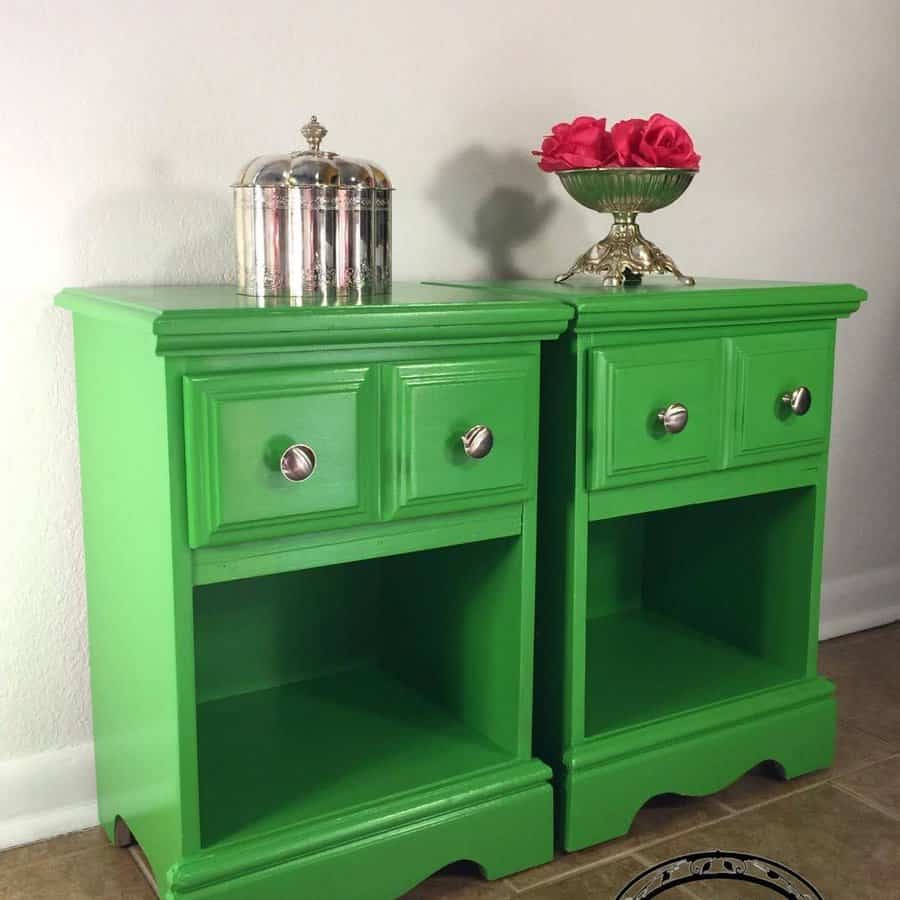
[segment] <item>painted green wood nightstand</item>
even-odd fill
[[[626,833],[639,806],[660,793],[699,795],[719,790],[762,761],[775,760],[788,778],[832,764],[836,710],[831,683],[816,674],[819,597],[835,322],[856,310],[866,294],[853,286],[700,281],[690,289],[667,281],[614,290],[539,282],[505,282],[510,296],[564,300],[577,310],[573,327],[560,341],[545,346],[542,379],[535,728],[536,750],[555,769],[561,844],[570,851]],[[501,285],[470,285],[470,289],[496,291]]]
[[[288,897],[393,898],[451,860],[472,859],[492,878],[547,861],[553,855],[551,771],[532,757],[532,667],[540,340],[557,338],[573,312],[559,301],[514,299],[446,288],[399,285],[387,301],[363,307],[255,307],[228,287],[70,289],[56,300],[74,313],[94,720],[100,816],[110,837],[123,844],[133,833],[146,853],[163,897],[199,900],[284,900]]]

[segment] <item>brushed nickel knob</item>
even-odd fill
[[[789,392],[784,393],[781,397],[781,402],[793,413],[799,416],[805,415],[809,410],[811,406],[812,399],[810,390],[804,386],[799,386]]]
[[[662,424],[665,431],[671,434],[676,434],[684,430],[688,422],[688,410],[683,404],[677,403],[670,403],[664,408],[658,411],[657,418]]]
[[[317,463],[316,453],[307,445],[300,443],[289,446],[282,454],[280,460],[280,470],[285,479],[291,482],[301,482],[307,479],[314,473]]]
[[[467,456],[473,459],[481,459],[485,457],[490,453],[493,446],[493,435],[491,429],[483,425],[475,425],[466,431],[461,438],[464,450]]]

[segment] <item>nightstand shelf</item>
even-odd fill
[[[808,620],[799,612],[811,590],[815,497],[811,488],[800,488],[590,522],[587,541],[585,737],[683,712],[798,680],[803,676],[803,655],[808,633]]]
[[[587,738],[683,713],[794,681],[798,676],[785,668],[712,636],[651,611],[635,610],[589,620],[587,624],[586,663],[585,734]]]
[[[260,835],[275,829],[342,813],[417,789],[460,778],[515,759],[464,724],[444,708],[377,667],[362,668],[201,704],[198,709],[200,769],[201,828],[204,846]]]
[[[196,587],[194,600],[201,844],[206,847],[321,818],[338,817],[357,808],[516,761],[517,705],[492,705],[485,684],[516,684],[519,650],[501,643],[500,623],[514,620],[519,599],[520,539],[510,538]],[[486,643],[496,644],[490,658],[482,651]]]

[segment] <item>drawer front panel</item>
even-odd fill
[[[707,471],[721,465],[723,355],[721,341],[709,340],[592,350],[589,359],[589,380],[588,488],[592,490]],[[687,408],[687,424],[679,433],[668,433],[657,414],[671,404],[680,404]]]
[[[386,367],[391,411],[390,434],[386,453],[385,506],[388,516],[397,517],[463,510],[473,507],[520,501],[532,495],[535,490],[538,399],[538,358],[525,356],[409,364]],[[476,425],[489,428],[493,442],[489,453],[480,459],[467,456],[461,437]]]
[[[747,464],[823,452],[827,445],[832,387],[833,333],[827,330],[752,336],[733,340],[736,392],[736,399],[733,423],[733,444],[729,462],[733,464]],[[801,386],[807,388],[811,399],[808,411],[801,415],[796,414],[782,398]]]
[[[189,526],[192,547],[279,536],[371,521],[377,515],[377,379],[369,367],[345,368],[322,367],[184,378]],[[290,481],[281,473],[281,453],[296,443],[312,448],[315,460],[314,472],[304,481]]]

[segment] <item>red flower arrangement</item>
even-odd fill
[[[561,123],[553,127],[552,133],[544,138],[540,149],[531,152],[540,158],[538,166],[546,172],[581,168],[653,167],[698,169],[701,157],[696,153],[690,135],[678,122],[656,112],[647,120],[637,118],[620,121],[609,131],[606,127],[606,119],[580,115],[572,123]]]

